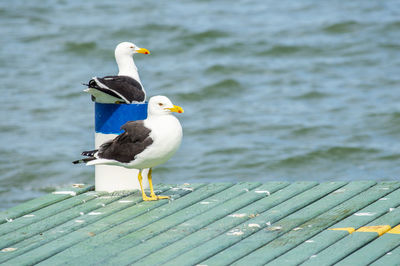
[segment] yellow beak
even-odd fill
[[[171,112],[184,113],[184,110],[179,106],[173,105],[173,107],[171,108],[164,108],[170,110]]]
[[[150,51],[145,48],[140,48],[136,49],[136,52],[139,53],[146,54],[150,54]]]

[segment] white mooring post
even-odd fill
[[[138,120],[143,120],[147,118],[147,103],[137,104],[105,104],[95,102],[95,144],[96,150],[103,143],[112,139],[124,131],[119,130],[122,125],[129,121]],[[117,166],[95,165],[95,191],[102,191],[112,192],[116,191],[141,189],[138,180],[138,170],[134,169],[129,169]],[[149,187],[147,178],[143,178],[143,184],[145,188]],[[147,176],[146,172],[143,177]]]

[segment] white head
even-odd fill
[[[134,44],[130,42],[123,42],[119,44],[118,44],[115,50],[115,57],[117,58],[125,56],[133,56],[133,54],[138,53],[146,54],[150,54],[150,53],[147,49],[138,47]]]
[[[164,115],[171,114],[171,112],[183,113],[184,112],[182,108],[178,106],[172,104],[172,102],[165,96],[154,96],[150,98],[148,105],[148,114],[151,115]]]
[[[119,70],[118,75],[130,76],[131,77],[136,80],[140,83],[140,80],[136,65],[134,64],[133,59],[133,54],[138,53],[146,54],[150,54],[150,53],[147,49],[138,47],[134,44],[129,42],[123,42],[119,44],[118,44],[115,50],[115,56],[116,60]]]

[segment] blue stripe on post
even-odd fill
[[[99,133],[108,134],[119,134],[123,132],[120,128],[123,124],[129,121],[139,120],[143,120],[147,118],[147,103],[135,104],[109,104],[99,103],[95,102],[95,132]]]

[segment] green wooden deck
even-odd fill
[[[138,192],[115,193],[111,194],[94,192],[92,186],[76,185],[25,203],[0,213],[0,263],[6,265],[166,265],[329,265],[333,264],[344,265],[399,265],[400,259],[400,182],[387,182],[360,181],[356,182],[300,182],[236,183],[159,185],[155,188],[164,195],[171,195],[171,200],[143,202]]]

